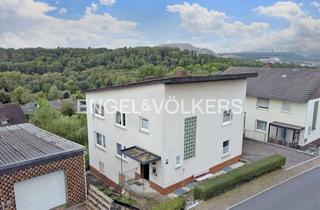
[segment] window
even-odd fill
[[[117,144],[117,154],[116,155],[121,158],[121,157],[126,160],[126,159],[127,158],[124,154],[123,155],[121,150],[126,149],[126,147],[118,143]]]
[[[94,112],[95,116],[102,117],[104,118],[104,106],[98,104],[94,104]]]
[[[223,125],[226,125],[231,124],[232,116],[232,111],[230,110],[225,110],[223,113]]]
[[[140,120],[140,130],[146,132],[148,132],[149,128],[149,120],[145,118],[141,117]]]
[[[125,113],[122,113],[118,111],[116,113],[116,124],[120,126],[125,127],[126,125],[126,117]]]
[[[256,129],[262,131],[266,131],[267,129],[267,122],[259,120],[256,120]]]
[[[196,133],[197,117],[189,117],[191,118],[186,118],[184,124],[184,159],[188,159],[194,157],[195,157],[196,149]]]
[[[179,156],[176,156],[176,161],[175,159],[176,162],[175,167],[177,168],[182,166],[182,159],[181,155],[177,155]]]
[[[86,100],[78,100],[77,105],[77,109],[78,113],[86,113],[87,109],[87,107]]]
[[[99,171],[103,173],[104,173],[104,163],[100,161],[99,162]]]
[[[264,99],[258,98],[257,103],[257,108],[259,109],[263,109],[268,110],[269,108],[269,99]]]
[[[223,141],[223,155],[229,154],[229,140],[225,140],[227,141]]]
[[[316,129],[317,120],[318,110],[319,105],[319,101],[316,101],[314,104],[313,114],[312,125],[312,131]]]
[[[289,113],[291,113],[291,102],[287,101],[283,101],[282,112]]]
[[[98,147],[106,148],[106,144],[105,135],[103,135],[97,132],[95,132],[95,137],[96,145],[100,146]]]

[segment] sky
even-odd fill
[[[9,48],[43,47],[47,48],[64,47],[102,47],[111,48],[145,46],[154,46],[167,43],[190,43],[196,46],[210,49],[217,53],[230,52],[264,51],[293,52],[303,54],[320,54],[320,0],[316,1],[312,0],[288,1],[262,0],[196,0],[189,1],[173,0],[0,0],[0,47]]]

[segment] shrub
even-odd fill
[[[194,199],[200,199],[207,200],[234,188],[244,183],[249,182],[252,180],[265,174],[281,168],[285,164],[286,160],[285,157],[278,155],[273,155],[268,157],[250,164],[245,165],[228,173],[218,176],[213,179],[205,181],[194,189]]]
[[[167,200],[153,207],[152,210],[184,210],[186,205],[186,201],[185,197],[179,197],[175,198],[172,199],[168,200]]]

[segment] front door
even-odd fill
[[[149,180],[149,164],[143,165],[141,163],[140,167],[141,171],[141,178],[148,180]]]

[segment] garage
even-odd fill
[[[66,204],[66,183],[65,174],[63,170],[35,177],[24,181],[18,182],[14,184],[14,190],[17,210],[46,210]]]

